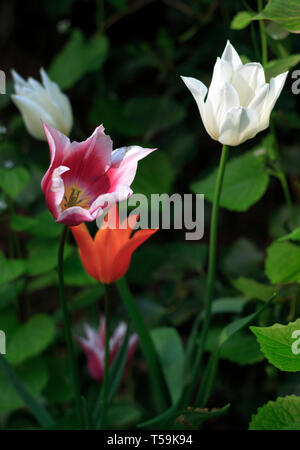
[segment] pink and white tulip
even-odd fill
[[[76,337],[87,357],[88,369],[91,377],[97,381],[102,382],[104,375],[105,353],[105,347],[106,325],[104,315],[100,319],[100,326],[98,331],[86,324],[84,326],[86,334],[86,338]],[[109,364],[111,365],[124,341],[126,330],[126,323],[121,322],[115,330],[109,341]],[[136,334],[132,334],[129,339],[126,366],[128,366],[132,358],[138,343],[138,337]]]
[[[123,147],[113,151],[111,138],[105,134],[103,125],[98,126],[90,137],[82,142],[70,142],[69,138],[53,127],[43,124],[50,149],[51,160],[49,168],[42,180],[41,187],[46,199],[47,206],[56,221],[71,226],[75,226],[84,222],[93,221],[113,204],[124,200],[131,196],[133,192],[130,187],[135,177],[138,161],[146,156],[154,150],[137,146]]]

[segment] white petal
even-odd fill
[[[220,127],[222,122],[227,112],[233,107],[239,107],[240,105],[239,101],[239,97],[236,91],[232,86],[230,83],[225,83],[225,84],[219,92],[219,106],[218,110],[216,114],[216,121],[220,129]]]
[[[232,83],[239,95],[241,106],[247,107],[253,98],[260,87],[265,84],[265,78],[263,69],[261,65],[257,63],[249,63],[237,69],[233,76]]]
[[[260,121],[264,113],[264,108],[265,102],[269,92],[269,84],[265,83],[267,84],[262,85],[254,97],[249,104],[247,108],[253,110],[257,115],[259,121]]]
[[[254,111],[246,109],[242,107],[233,107],[227,113],[221,126],[219,140],[223,144],[233,146],[239,145],[246,140],[254,136],[258,131],[258,120],[256,115]]]
[[[285,83],[288,72],[286,72],[281,74],[274,78],[270,78],[269,92],[265,102],[264,107],[263,114],[261,120],[260,129],[262,130],[268,127],[269,123],[270,115],[281,92]]]
[[[226,61],[230,63],[232,66],[234,70],[235,70],[242,65],[242,62],[238,54],[234,48],[231,44],[230,41],[227,41],[226,46],[221,57],[221,59]]]
[[[232,65],[228,62],[219,58],[218,57],[214,67],[212,79],[211,83],[209,87],[209,90],[207,98],[210,101],[214,111],[216,112],[218,108],[219,102],[219,92],[226,82],[231,82],[233,71]]]
[[[51,81],[47,74],[42,67],[40,71],[42,81],[45,88],[51,101],[55,104],[57,108],[61,111],[65,129],[67,130],[64,134],[69,134],[73,124],[73,116],[72,111],[71,104],[68,97],[64,94],[62,92],[59,87],[55,82]]]
[[[205,108],[204,99],[207,93],[207,87],[200,81],[194,78],[190,77],[183,77],[184,76],[181,77],[183,81],[192,94],[198,106],[201,117],[204,124],[205,126]]]
[[[49,115],[47,111],[40,107],[38,104],[27,98],[19,95],[12,95],[12,99],[15,104],[21,112],[24,121],[29,133],[34,137],[41,140],[46,140],[46,138],[42,124],[41,120],[52,126],[56,126],[52,119],[51,115]]]

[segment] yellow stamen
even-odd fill
[[[87,210],[90,206],[90,197],[86,195],[83,194],[83,190],[78,187],[79,186],[71,185],[67,185],[65,188],[65,193],[62,201],[60,205],[60,206],[62,210],[63,211],[68,208],[75,206],[79,206]]]

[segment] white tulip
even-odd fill
[[[258,63],[248,63],[243,65],[238,54],[232,45],[228,41],[221,58],[217,58],[214,68],[212,80],[209,89],[200,81],[194,78],[182,77],[184,82],[196,100],[204,126],[211,137],[223,144],[231,146],[236,146],[255,136],[259,132],[269,127],[270,114],[280,94],[287,76],[288,71],[270,79],[270,83],[266,83],[263,67]]]
[[[72,108],[69,99],[60,89],[56,83],[51,81],[44,70],[41,68],[40,72],[43,85],[31,77],[26,82],[14,69],[12,72],[14,83],[15,92],[12,96],[13,101],[20,111],[22,115],[28,131],[32,136],[38,139],[46,141],[45,133],[42,124],[42,120],[48,125],[54,127],[66,135],[69,135],[73,122]]]

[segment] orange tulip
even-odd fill
[[[85,223],[70,228],[79,248],[79,254],[83,265],[88,274],[93,278],[104,284],[109,284],[116,281],[124,276],[128,270],[133,252],[145,241],[159,229],[144,229],[136,231],[131,237],[133,229],[128,225],[128,219],[124,220],[128,226],[124,227],[124,222],[118,228],[119,220],[117,212],[116,228],[114,229],[103,226],[97,231],[94,240],[90,235]],[[133,227],[138,219],[138,215],[130,217],[130,222]]]

